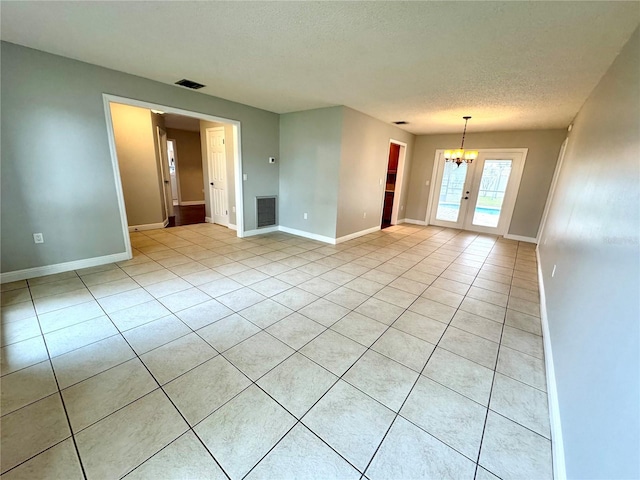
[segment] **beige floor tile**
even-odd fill
[[[210,454],[191,430],[186,433],[139,466],[124,478],[128,480],[144,480],[154,478],[176,478],[206,480],[223,480],[227,478]]]
[[[104,312],[100,306],[94,299],[90,301],[83,303],[40,315],[38,317],[42,330],[45,334],[57,330],[80,323],[84,321],[103,316]]]
[[[349,370],[342,378],[346,381],[378,401],[390,409],[397,412],[406,398],[418,377],[418,373],[382,355],[370,350],[365,353]]]
[[[26,405],[30,404],[56,392],[58,388],[53,373],[50,362],[48,360],[4,376],[0,381],[0,410],[4,416]]]
[[[5,306],[0,309],[0,316],[2,324],[34,317],[36,316],[35,309],[33,303],[30,301],[13,304],[9,306]]]
[[[98,302],[107,314],[109,314],[154,300],[152,296],[142,288],[136,288],[120,293],[104,297],[98,299]]]
[[[63,398],[72,428],[76,434],[85,428],[157,388],[157,384],[139,359],[135,358],[130,360],[74,385],[62,391]]]
[[[102,316],[68,327],[45,334],[45,340],[51,357],[57,356],[117,334],[118,330],[113,324],[107,316]]]
[[[38,315],[60,309],[87,302],[94,299],[90,292],[85,288],[61,294],[39,298],[34,300],[36,311]]]
[[[475,466],[473,462],[419,428],[398,416],[366,472],[366,476],[372,480],[386,479],[423,478],[432,478],[436,479],[445,478],[470,479],[474,477]],[[429,455],[424,454],[429,451]]]
[[[266,331],[292,348],[296,350],[301,348],[307,343],[327,329],[322,325],[296,312],[281,320],[267,328]]]
[[[287,412],[257,387],[251,386],[195,427],[195,431],[211,452],[215,452],[215,456],[224,470],[233,478],[242,478],[286,433],[295,424],[296,419]],[[235,438],[235,442],[229,442],[229,438]]]
[[[205,340],[219,352],[223,352],[227,350],[260,331],[260,329],[252,323],[237,314],[232,314],[205,327],[197,331],[198,335]]]
[[[423,376],[419,380],[409,396],[400,413],[402,416],[469,458],[475,460],[479,452],[487,408]]]
[[[301,478],[342,479],[360,479],[360,473],[302,425],[298,423],[258,465],[246,478],[251,479],[261,479],[286,478],[297,479]]]
[[[291,314],[294,311],[287,307],[270,299],[267,299],[252,306],[240,311],[239,314],[261,328],[266,328],[274,323]]]
[[[156,390],[81,432],[76,437],[79,450],[88,479],[114,478],[123,476],[184,433],[188,427],[175,408],[160,390]]]
[[[0,418],[2,454],[0,460],[1,473],[12,468],[70,436],[70,431],[59,394],[56,393],[4,416]]]
[[[123,336],[139,356],[140,355],[161,346],[185,335],[193,331],[178,318],[174,316],[167,316],[127,331],[123,332]]]
[[[126,331],[152,321],[172,314],[172,313],[156,300],[152,300],[144,303],[111,313],[109,317],[120,331]]]
[[[351,312],[334,324],[331,329],[367,347],[371,346],[384,332],[388,326],[355,312]]]
[[[302,423],[314,432],[323,440],[358,469],[364,470],[394,418],[393,412],[355,388],[343,381],[339,381],[331,389],[302,419]]]
[[[433,350],[435,346],[418,338],[401,331],[394,328],[390,328],[370,347],[375,351],[400,363],[412,369],[417,372],[421,372]]]
[[[411,311],[405,311],[392,325],[393,327],[404,332],[435,345],[439,342],[447,326],[443,323],[438,321]]]
[[[493,370],[485,367],[441,348],[436,348],[427,365],[422,373],[431,379],[485,406],[489,404],[489,396],[491,391],[494,374]]]
[[[66,388],[99,373],[129,360],[135,357],[135,353],[121,335],[115,335],[51,359],[60,388]]]
[[[548,479],[553,478],[551,455],[551,441],[501,416],[490,411],[488,417],[479,460],[479,464],[502,478],[525,478]]]
[[[42,335],[41,334],[40,326],[37,317],[32,317],[17,321],[9,322],[2,324],[0,339],[0,342],[2,346],[19,342]]]
[[[53,479],[80,480],[84,479],[82,471],[73,441],[70,437],[20,465],[2,476],[3,480],[35,480],[51,478]]]
[[[260,332],[237,345],[224,353],[225,357],[239,369],[254,381],[266,373],[289,356],[294,353],[293,349],[265,332]]]
[[[0,355],[1,361],[0,366],[0,370],[3,376],[43,361],[48,359],[48,355],[44,340],[41,336],[39,336],[0,348]]]

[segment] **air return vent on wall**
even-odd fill
[[[205,85],[186,79],[182,79],[174,83],[177,85],[184,86],[184,87],[196,90],[204,87]]]
[[[261,228],[276,225],[276,199],[275,195],[270,197],[256,197],[256,208],[257,228]]]

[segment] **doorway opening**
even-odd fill
[[[496,149],[494,150],[480,150],[477,158],[472,164],[463,163],[459,166],[452,162],[446,162],[444,158],[444,150],[437,150],[434,165],[432,190],[427,211],[426,223],[433,225],[503,235],[507,233],[511,220],[526,158],[527,149]]]
[[[231,229],[237,230],[237,236],[244,237],[240,122],[223,118],[111,95],[104,94],[103,99],[120,213],[127,251],[131,252],[128,232],[203,222],[219,223]],[[223,127],[225,134],[225,158],[228,175],[226,201],[228,216],[225,222],[214,221],[214,200],[209,188],[209,176],[208,147],[205,140],[206,130],[212,127]]]
[[[389,151],[386,176],[382,210],[381,228],[384,229],[389,227],[398,223],[398,217],[400,206],[401,192],[403,181],[404,167],[406,152],[406,144],[395,140],[391,139],[389,145]]]

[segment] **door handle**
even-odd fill
[[[470,197],[466,196],[464,198],[465,200],[469,198]]]
[[[214,186],[214,183],[212,182],[209,183],[211,184],[209,185]]]
[[[169,181],[168,180],[164,180],[165,185],[166,184],[169,184]]]

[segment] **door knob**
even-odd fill
[[[209,183],[211,184],[209,185],[214,186],[214,183],[212,182]]]
[[[464,198],[465,200],[469,198],[470,197],[466,196]]]
[[[169,180],[164,180],[164,182],[165,184],[169,184]]]

